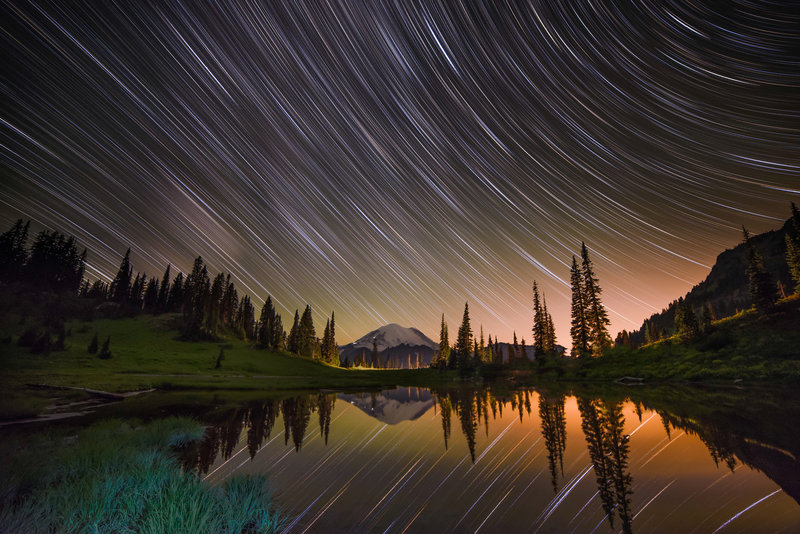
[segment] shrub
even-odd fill
[[[90,354],[96,354],[98,350],[98,335],[96,331],[86,351]]]
[[[98,355],[98,358],[103,359],[109,359],[113,356],[110,350],[110,335],[105,342]]]

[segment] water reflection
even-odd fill
[[[484,521],[509,521],[501,505],[514,508],[539,477],[528,474],[541,450],[543,480],[549,478],[552,498],[530,527],[540,528],[564,501],[582,495],[583,504],[574,512],[572,531],[582,522],[578,518],[583,510],[603,510],[596,520],[616,532],[632,533],[635,519],[648,505],[653,512],[660,506],[652,503],[678,479],[692,480],[677,456],[671,473],[665,472],[658,488],[638,471],[670,454],[670,445],[684,435],[695,436],[721,470],[732,471],[742,464],[762,472],[800,503],[800,442],[796,426],[783,423],[787,420],[799,420],[797,402],[777,404],[773,397],[761,395],[749,397],[739,392],[726,393],[666,390],[617,390],[601,393],[579,390],[506,390],[462,387],[433,389],[405,388],[391,391],[354,394],[312,393],[248,403],[217,416],[208,426],[202,444],[184,459],[184,466],[204,474],[223,467],[231,457],[245,450],[253,461],[272,438],[278,418],[283,421],[283,444],[300,453],[315,413],[321,440],[332,461],[315,449],[308,461],[318,466],[331,461],[331,476],[349,480],[365,470],[363,452],[388,427],[397,427],[391,440],[378,448],[374,462],[388,462],[385,484],[390,488],[404,488],[411,478],[425,472],[434,493],[457,473],[465,489],[451,498],[464,506],[460,523],[486,498],[493,503]],[[367,413],[379,426],[363,431],[352,414],[337,423],[343,413]],[[426,444],[429,422],[439,428],[439,453]],[[475,500],[463,497],[472,483],[489,485]],[[380,514],[394,497],[390,489],[369,513]],[[423,501],[416,514],[426,513],[437,506],[435,499]],[[460,462],[445,468],[442,459],[451,454],[461,455]],[[407,461],[391,460],[403,448],[412,456]],[[632,465],[632,448],[647,435],[647,449],[641,443]],[[365,491],[383,495],[387,488],[380,485]],[[586,484],[595,479],[594,495],[585,493]],[[335,479],[326,480],[327,487],[337,487]],[[664,525],[646,530],[670,531]],[[453,425],[465,443],[453,436]],[[647,431],[634,436],[652,419]],[[430,465],[424,469],[426,455],[431,455]],[[343,432],[331,434],[339,423]],[[567,429],[572,433],[568,450]],[[404,509],[411,515],[410,503]]]

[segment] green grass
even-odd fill
[[[584,362],[573,362],[565,366],[563,376],[567,379],[609,380],[627,376],[640,377],[650,381],[690,380],[719,381],[740,380],[752,382],[764,381],[800,384],[800,297],[794,296],[779,303],[776,313],[768,318],[759,317],[752,309],[715,322],[712,331],[693,341],[682,341],[676,338],[667,339],[638,349],[614,348],[602,357]]]
[[[167,418],[143,426],[134,421],[109,420],[78,431],[61,427],[33,435],[21,431],[5,436],[0,447],[4,460],[0,466],[0,532],[65,533],[104,532],[171,533],[251,533],[274,532],[281,526],[281,519],[272,506],[265,480],[261,477],[233,478],[221,487],[206,486],[193,472],[182,472],[176,454],[201,439],[203,427],[189,419]]]
[[[4,393],[0,399],[0,418],[26,417],[40,412],[42,407],[49,402],[48,393],[28,388],[27,384],[42,384],[88,388],[114,392],[120,392],[150,389],[220,389],[285,390],[309,388],[388,387],[399,385],[427,385],[452,380],[452,374],[429,369],[413,370],[348,370],[280,352],[262,350],[231,336],[218,342],[182,342],[175,327],[177,317],[170,315],[157,316],[143,315],[133,318],[67,322],[66,350],[44,354],[32,354],[28,349],[17,344],[18,335],[28,326],[16,316],[7,313],[0,329],[0,361],[3,371],[0,383]],[[112,358],[103,360],[86,351],[96,331],[101,343],[110,335]],[[220,369],[214,369],[221,345],[225,346],[225,356]]]

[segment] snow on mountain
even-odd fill
[[[438,345],[435,343],[416,328],[406,328],[394,323],[391,323],[370,332],[351,344],[344,346],[347,348],[372,350],[374,340],[377,344],[378,350],[382,352],[387,349],[402,345],[406,345],[411,347],[418,346],[424,346],[436,351]]]

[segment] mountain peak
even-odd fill
[[[373,342],[377,343],[379,351],[402,345],[415,346],[424,346],[434,350],[438,347],[433,341],[416,328],[408,328],[395,323],[390,323],[374,330],[366,334],[346,347],[372,349]]]

